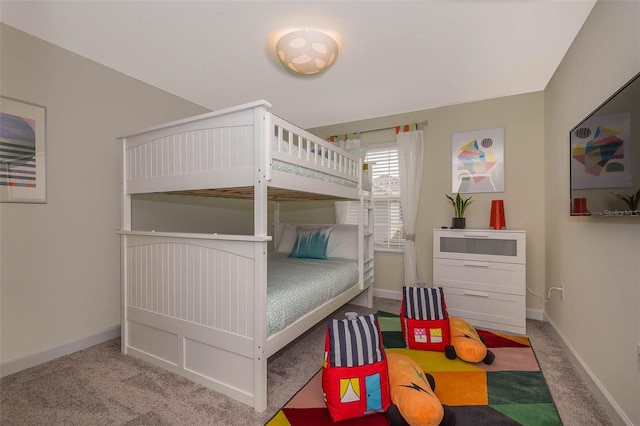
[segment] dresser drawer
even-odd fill
[[[434,286],[461,288],[481,292],[503,293],[524,296],[526,291],[526,266],[522,264],[487,262],[468,260],[440,259],[434,259]]]
[[[526,233],[522,231],[503,231],[458,229],[446,230],[436,229],[433,233],[433,258],[467,259],[471,260],[508,263],[526,264]]]
[[[444,293],[449,315],[465,319],[476,327],[500,330],[524,334],[526,330],[526,318],[523,308],[525,301],[524,296],[508,294],[476,291],[474,290],[451,287],[444,287]]]

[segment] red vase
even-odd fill
[[[491,208],[490,221],[490,228],[498,230],[506,229],[506,225],[504,213],[504,205],[503,200],[492,200]]]
[[[579,197],[574,199],[572,215],[583,216],[589,216],[592,214],[588,211],[587,206],[587,199],[583,197]]]

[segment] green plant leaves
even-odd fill
[[[640,187],[635,194],[625,195],[627,194],[620,194],[612,193],[615,197],[624,201],[628,205],[629,209],[633,211],[637,210],[640,206]]]
[[[471,196],[465,199],[460,196],[460,193],[456,193],[455,198],[446,194],[445,195],[448,199],[454,210],[454,217],[459,218],[465,217],[464,216],[467,206],[474,201]]]

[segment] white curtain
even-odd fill
[[[335,211],[336,221],[337,224],[344,224],[347,222],[348,214],[350,206],[350,201],[335,201],[334,203],[335,207]]]
[[[345,135],[344,138],[340,137],[334,136],[334,143],[340,147],[348,151],[352,148],[360,147],[361,140],[358,135],[354,134],[349,135]],[[336,222],[338,224],[345,224],[347,220],[351,202],[349,201],[334,201],[335,210]]]
[[[403,223],[405,234],[404,261],[404,279],[405,285],[410,286],[414,285],[418,282],[415,246],[415,228],[421,188],[423,164],[423,130],[416,130],[407,132],[397,133],[396,138],[398,150],[400,179],[401,203],[403,215]]]

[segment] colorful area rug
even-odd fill
[[[405,349],[398,315],[378,312],[385,347],[388,352],[398,352],[410,356],[427,372],[433,375],[436,383],[435,392],[442,403],[448,405],[456,415],[456,426],[495,426],[508,425],[549,426],[562,424],[528,338],[501,333],[477,330],[496,357],[492,365],[466,363],[458,359],[449,361],[442,352],[421,351]],[[267,426],[322,426],[334,424],[324,403],[320,371],[267,423]],[[339,422],[340,426],[388,426],[386,415],[377,414],[371,416]]]

